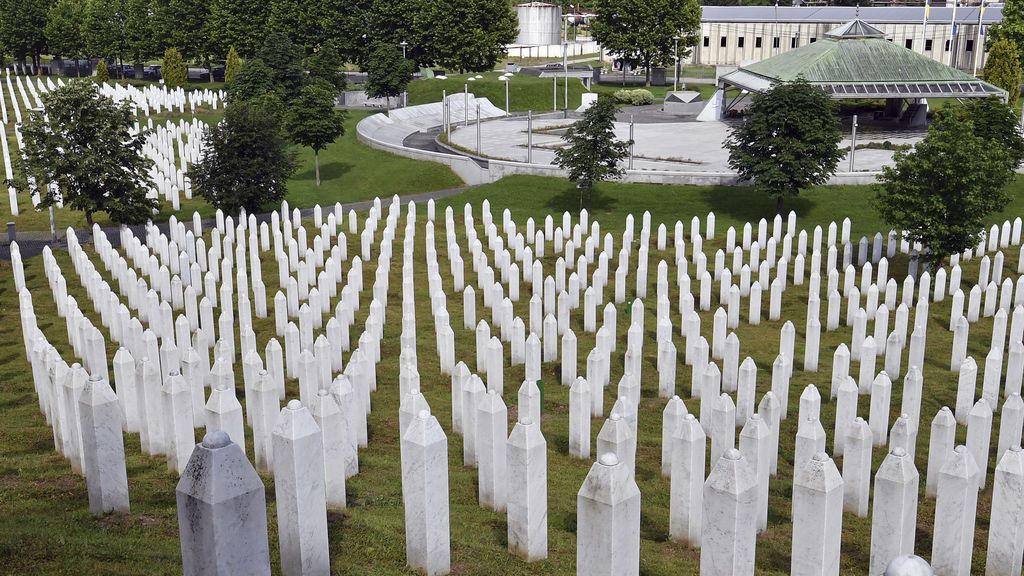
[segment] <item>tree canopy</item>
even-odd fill
[[[85,53],[85,41],[82,34],[82,22],[84,18],[84,4],[79,0],[59,0],[49,9],[45,30],[48,47],[55,57],[78,59]]]
[[[593,190],[595,183],[620,176],[623,172],[620,162],[628,156],[630,142],[616,141],[614,133],[614,125],[616,106],[611,97],[601,96],[583,114],[582,118],[570,127],[563,138],[567,146],[556,150],[555,163],[567,171],[569,179],[576,183],[581,193],[581,203],[587,210],[591,208]]]
[[[270,7],[269,2],[258,0],[212,0],[210,7],[209,28],[214,51],[221,55],[232,49],[236,50],[239,56],[246,58],[254,57],[262,45],[267,32],[267,23]]]
[[[392,45],[380,44],[373,51],[367,67],[368,77],[365,87],[368,96],[375,98],[390,98],[399,96],[403,93],[411,79],[412,69],[412,62],[403,58],[400,49]]]
[[[283,135],[278,115],[250,102],[233,102],[226,108],[224,119],[204,135],[204,155],[193,167],[191,174],[194,192],[215,206],[233,215],[243,208],[250,212],[256,212],[265,206],[278,203],[286,197],[287,181],[297,167],[295,153]]]
[[[986,217],[1004,208],[1010,199],[1006,186],[1014,176],[1014,171],[1024,156],[1024,140],[1016,129],[1015,114],[1009,107],[994,98],[965,105],[951,105],[939,111],[929,127],[926,137],[909,152],[896,152],[894,165],[883,167],[880,189],[876,198],[877,209],[886,223],[905,232],[909,241],[921,243],[926,251],[919,257],[928,263],[941,265],[947,256],[975,247],[982,238]]]
[[[142,154],[145,132],[133,133],[135,118],[130,105],[126,103],[119,104],[100,94],[97,86],[89,81],[73,81],[65,86],[44,94],[45,114],[34,110],[21,130],[24,141],[21,169],[26,178],[33,178],[40,195],[40,207],[54,205],[59,197],[65,206],[85,213],[87,221],[91,226],[95,212],[106,212],[114,222],[137,223],[145,221],[159,205],[155,198],[148,198],[148,171],[153,163]]]
[[[316,80],[303,87],[298,97],[291,103],[285,116],[284,127],[291,140],[297,144],[309,147],[314,151],[315,181],[318,187],[320,184],[319,151],[335,141],[339,137],[344,134],[344,123],[346,115],[343,111],[335,109],[335,98],[337,91],[333,85],[323,80]]]
[[[1008,102],[1011,107],[1015,106],[1020,97],[1021,92],[1022,74],[1021,56],[1017,47],[1013,41],[1007,38],[1002,38],[993,42],[990,47],[984,70],[984,76],[987,81],[1007,91],[1008,95]]]
[[[594,39],[611,53],[621,58],[641,63],[646,68],[646,83],[650,85],[651,67],[667,65],[674,62],[675,52],[675,38],[678,34],[679,59],[689,56],[691,47],[696,45],[700,25],[701,11],[698,0],[595,0],[595,10],[597,14],[592,25]]]
[[[825,183],[835,171],[843,153],[838,147],[841,137],[833,100],[826,94],[799,77],[796,81],[777,84],[764,93],[754,94],[750,106],[746,109],[744,121],[733,129],[725,144],[730,153],[729,164],[738,174],[741,180],[749,181],[775,199],[781,214],[786,195],[798,195],[801,189]]]
[[[1004,0],[1001,13],[1002,19],[988,29],[988,41],[992,46],[996,40],[1009,39],[1018,49],[1018,55],[1024,66],[1024,50],[1020,50],[1024,45],[1024,0]]]
[[[165,85],[172,88],[184,85],[187,81],[187,67],[180,52],[176,48],[170,47],[164,53],[163,60],[162,75]]]

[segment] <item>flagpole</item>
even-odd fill
[[[983,24],[983,17],[985,10],[985,0],[981,0],[979,11],[978,26],[977,26],[973,57],[973,75],[977,77],[980,55],[983,51],[983,48],[981,44],[982,28]]]
[[[956,20],[957,0],[953,0],[952,13],[950,25],[949,53],[948,64],[950,67],[954,66],[956,51],[956,37],[957,33]]]
[[[927,26],[930,8],[930,0],[925,0],[924,6],[922,26],[921,40],[921,44],[920,49],[922,55],[925,55],[926,50],[927,34],[926,28]]]

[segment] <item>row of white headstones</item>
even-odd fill
[[[100,92],[118,102],[129,102],[139,118],[134,130],[141,130],[145,118],[145,128],[150,132],[142,152],[155,163],[149,174],[151,186],[150,197],[161,198],[170,203],[175,211],[179,209],[182,194],[187,200],[192,197],[191,183],[187,176],[189,165],[198,161],[202,154],[202,137],[207,127],[193,116],[190,121],[180,117],[176,123],[166,119],[164,126],[154,126],[152,115],[166,111],[186,114],[186,106],[194,115],[197,105],[217,109],[224,97],[223,91],[203,90],[185,91],[181,88],[174,89],[153,85],[140,88],[131,85],[103,83]],[[23,77],[7,71],[4,82],[0,84],[0,112],[5,127],[9,122],[6,99],[9,95],[12,105],[16,150],[19,155],[24,145],[20,127],[23,117],[18,94],[27,110],[43,110],[42,95],[66,84],[63,79]],[[0,130],[0,158],[2,158],[5,178],[10,182],[14,179],[14,167],[6,130]],[[11,214],[16,217],[19,213],[16,188],[9,184],[8,191]],[[29,180],[32,205],[37,207],[40,198],[34,178]],[[8,88],[5,96],[3,84]]]
[[[837,398],[833,454],[844,456],[842,475],[826,453],[820,391],[809,385],[800,395],[794,464],[793,574],[837,573],[842,510],[868,516],[873,446],[890,448],[876,475],[870,573],[877,574],[891,559],[914,551],[918,473],[915,465],[929,304],[954,294],[949,324],[956,330],[950,368],[959,373],[955,415],[945,407],[932,420],[925,494],[938,497],[931,559],[939,573],[966,574],[970,571],[977,495],[988,473],[993,412],[998,409],[1004,350],[1009,349],[997,452],[987,564],[991,574],[1010,574],[1021,565],[1024,464],[1019,447],[1024,410],[1020,397],[1024,282],[1004,277],[1003,249],[1020,245],[1020,219],[993,228],[978,248],[953,258],[949,269],[905,277],[901,296],[888,273],[888,258],[914,249],[894,235],[849,243],[850,222],[798,233],[795,216],[743,227],[741,240],[731,227],[711,266],[703,245],[714,236],[714,216],[692,222],[688,243],[678,222],[672,240],[679,305],[672,310],[666,261],[656,266],[658,388],[663,398],[662,473],[671,478],[671,536],[701,549],[702,574],[753,574],[756,532],[766,530],[768,477],[777,473],[780,420],[787,417],[796,341],[793,322],[784,323],[769,390],[755,406],[757,367],[750,357],[739,363],[739,327],[741,298],[748,298],[748,323],[760,323],[762,286],[769,286],[769,319],[781,319],[783,292],[808,284],[804,371],[818,370],[821,277],[827,277],[828,330],[835,329],[844,296],[853,337],[835,350],[829,398]],[[388,301],[392,249],[403,210],[377,201],[363,222],[339,205],[326,215],[315,207],[311,243],[299,213],[284,206],[264,223],[244,214],[237,223],[221,214],[206,236],[197,215],[190,228],[172,218],[167,235],[150,225],[143,240],[122,228],[119,252],[97,226],[94,230],[95,254],[117,287],[109,285],[70,231],[69,250],[74,269],[110,339],[122,345],[112,361],[116,395],[110,388],[104,335],[79,308],[51,251],[43,254],[44,270],[79,364],[68,365],[38,329],[18,249],[11,250],[27,351],[41,407],[53,427],[55,446],[88,481],[93,512],[128,509],[122,430],[140,433],[144,453],[167,456],[168,467],[184,474],[179,489],[179,519],[186,573],[199,573],[245,549],[244,560],[262,566],[267,559],[263,484],[252,481],[247,515],[264,519],[239,533],[237,508],[227,510],[205,489],[234,476],[259,479],[243,457],[216,456],[217,450],[244,451],[245,423],[252,428],[256,468],[274,473],[284,573],[327,573],[327,507],[345,507],[345,478],[358,472],[358,449],[364,448]],[[452,432],[463,435],[463,461],[479,470],[481,506],[508,513],[509,549],[529,561],[547,557],[546,441],[540,429],[541,364],[561,360],[560,383],[570,386],[569,452],[589,459],[591,418],[603,416],[617,334],[616,304],[625,302],[629,275],[635,279],[622,376],[597,439],[597,461],[578,495],[578,574],[636,574],[639,567],[639,493],[634,478],[651,232],[650,214],[643,215],[638,243],[628,216],[620,247],[585,214],[525,224],[525,235],[505,210],[499,230],[485,201],[479,226],[467,204],[461,229],[477,283],[466,286],[460,231],[450,207],[443,216],[450,278],[442,278],[435,240],[433,202],[428,203],[424,236],[429,299],[440,371],[451,376]],[[447,436],[429,410],[417,369],[414,267],[416,211],[409,203],[402,243],[400,388],[403,485],[409,565],[435,575],[449,571]],[[984,315],[994,318],[981,398],[976,401],[977,364],[965,356],[969,326]],[[281,289],[273,298],[276,334],[259,355],[252,317],[268,317],[262,256],[277,264]],[[475,330],[475,371],[458,361],[446,302],[449,294],[463,297],[463,328]],[[508,432],[503,379],[506,364],[526,364],[526,379],[518,391],[518,423]],[[582,300],[584,332],[597,333],[581,378],[571,316]],[[692,365],[690,397],[699,400],[699,417],[676,394],[676,370]],[[892,385],[909,343],[900,414],[890,428]],[[964,297],[959,262],[980,257],[979,284]],[[716,283],[720,308],[714,313],[711,342],[701,335],[698,310],[710,310]],[[370,304],[362,308],[363,266],[376,258]],[[528,324],[513,309],[523,285],[530,287]],[[246,412],[235,391],[236,325]],[[298,379],[299,397],[281,409],[286,377]],[[967,447],[953,447],[957,422],[967,425]],[[668,252],[667,228],[656,230],[654,250]],[[355,347],[350,335],[359,311],[368,310]],[[194,427],[227,433],[211,437],[196,447]],[[675,352],[673,318],[685,343],[682,360]],[[857,415],[861,395],[871,395],[867,421]],[[558,255],[553,276],[543,269],[546,252]],[[476,318],[477,290],[492,321]],[[219,458],[238,464],[235,468],[203,465]],[[359,240],[359,253],[349,257],[348,236]],[[713,468],[704,475],[708,435]],[[850,360],[859,360],[859,379],[850,377]],[[879,355],[885,355],[885,371],[875,372]],[[691,293],[691,271],[700,293]]]

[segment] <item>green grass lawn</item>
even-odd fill
[[[132,513],[94,518],[87,511],[86,484],[53,449],[51,432],[38,408],[19,330],[18,307],[9,263],[0,262],[0,320],[11,328],[9,337],[0,341],[0,515],[0,567],[13,574],[180,574],[174,489],[177,479],[162,460],[141,455],[137,434],[126,435]],[[450,379],[440,374],[432,334],[425,265],[424,216],[421,212],[415,246],[415,307],[420,328],[417,344],[421,389],[448,435],[453,574],[564,575],[575,574],[576,493],[591,464],[567,455],[568,389],[558,385],[559,363],[544,363],[545,401],[542,429],[547,439],[549,558],[529,565],[507,555],[506,518],[477,506],[476,471],[461,465],[462,440],[450,432]],[[328,515],[333,574],[405,575],[404,532],[397,430],[399,398],[397,386],[401,304],[399,273],[393,269],[377,391],[373,397],[369,447],[361,452],[360,474],[348,481],[348,510]],[[642,493],[641,573],[649,576],[697,574],[700,553],[668,540],[669,482],[660,476],[661,411],[665,401],[657,397],[654,288],[652,273],[650,302],[645,309],[645,337],[636,478]],[[770,482],[769,530],[758,538],[757,574],[789,574],[793,445],[799,394],[807,384],[815,384],[823,394],[822,417],[831,451],[835,403],[827,401],[833,349],[851,336],[848,327],[822,334],[819,372],[802,371],[806,287],[791,287],[784,297],[783,316],[797,326],[796,358],[789,401],[790,418],[782,424],[779,475]],[[772,205],[749,189],[699,189],[603,184],[594,217],[619,241],[626,214],[651,210],[654,225],[682,220],[688,231],[690,217],[716,210],[718,235],[704,247],[709,255],[723,246],[726,226],[772,214]],[[917,521],[917,552],[930,555],[934,501],[923,497],[928,443],[927,425],[941,406],[955,403],[956,376],[948,370],[952,336],[947,329],[949,299],[930,308],[921,432],[917,438],[917,465],[922,474]],[[507,207],[522,231],[526,218],[575,210],[574,197],[564,182],[533,178],[514,178],[443,200],[437,210],[454,205],[462,252],[467,254],[461,206],[472,202],[479,225],[479,204],[487,197],[496,222]],[[879,229],[863,199],[864,189],[815,189],[804,196],[799,225],[802,229],[851,216],[856,235]],[[40,328],[67,359],[72,357],[64,327],[45,283],[41,258],[26,261],[26,274]],[[750,355],[759,366],[757,397],[770,388],[770,366],[777,353],[780,322],[763,321],[760,326],[740,325],[741,358]],[[869,555],[870,520],[844,513],[842,574],[865,574]],[[448,309],[456,338],[456,356],[474,367],[474,331],[462,329],[462,297],[448,294]],[[983,573],[992,477],[980,496],[972,574]],[[979,359],[986,354],[993,323],[984,318],[972,327],[968,353]],[[71,292],[97,324],[66,253],[55,251]],[[271,556],[276,574],[279,569],[273,479],[266,477]],[[524,375],[522,366],[506,367],[505,394],[511,422],[516,416],[516,390]],[[582,330],[582,310],[572,313],[572,325],[579,338],[579,370],[583,374],[585,354],[594,346],[594,336]],[[694,414],[700,405],[688,397],[690,369],[678,366],[676,388]],[[439,267],[447,289],[451,287],[443,234],[437,233]],[[270,296],[278,289],[273,263],[264,255],[264,279]],[[612,391],[622,375],[624,345],[612,356]],[[675,278],[672,251],[658,252],[652,241],[651,262],[668,261],[670,278]],[[273,333],[272,318],[255,322],[260,347]],[[629,324],[627,305],[617,306],[620,342]],[[893,386],[891,418],[900,410],[901,378]],[[965,289],[977,275],[977,260],[964,264]],[[1017,270],[1017,250],[1006,253],[1004,275]],[[907,269],[904,257],[891,262],[890,275],[898,278]],[[516,311],[524,316],[530,288],[524,286]],[[711,312],[701,313],[703,335],[710,338]],[[372,284],[376,265],[366,265],[365,287]],[[1014,215],[1023,213],[1019,191],[1014,199]],[[362,327],[368,307],[364,305],[354,324]],[[676,284],[670,281],[669,302],[677,302]],[[874,449],[874,467],[880,465],[884,450]],[[404,226],[398,228],[394,246],[402,246]],[[592,437],[597,435],[603,420],[592,420]],[[859,414],[867,415],[867,398],[860,398]],[[555,268],[551,254],[544,261],[545,271]],[[614,392],[606,390],[605,407],[610,408]],[[288,381],[289,398],[297,392],[296,382]],[[627,293],[632,295],[635,278],[630,274]],[[485,313],[478,293],[478,319]],[[474,277],[467,265],[467,283]],[[681,349],[677,325],[674,338]]]
[[[652,213],[653,221],[667,223],[670,239],[674,222],[681,219],[687,228],[692,217],[714,211],[719,229],[751,222],[755,225],[760,218],[772,219],[776,213],[774,200],[751,186],[688,186],[603,182],[598,185],[591,213],[602,221],[622,221],[627,213],[638,217],[646,210]],[[453,198],[440,200],[440,206],[449,204],[459,207],[468,201],[478,206],[484,199],[490,199],[493,213],[500,214],[493,206],[511,206],[514,217],[520,222],[531,216],[536,220],[550,213],[558,216],[565,212],[576,213],[580,208],[579,193],[570,182],[557,178],[529,176],[509,176],[495,183],[474,188]],[[872,234],[885,228],[873,206],[875,186],[821,186],[802,192],[797,198],[787,199],[785,211],[795,210],[803,226],[809,229],[848,217],[852,220],[854,234]],[[990,218],[989,222],[1000,222],[1024,214],[1024,176],[1018,176],[1011,185],[1012,200],[1002,212]]]
[[[446,80],[430,79],[422,79],[411,82],[408,88],[410,106],[440,101],[445,90],[450,95],[463,92],[467,86],[470,92],[479,97],[486,97],[497,107],[505,109],[505,82],[499,79],[499,72],[485,73],[480,80],[468,81],[466,75],[449,75]],[[549,78],[541,78],[519,73],[513,77],[509,86],[509,107],[512,112],[524,112],[530,110],[542,112],[553,110],[553,80]],[[587,90],[580,79],[569,79],[568,96],[570,109],[580,107],[583,93],[594,92],[601,94],[610,94],[624,87],[611,84],[594,84],[592,90]],[[564,106],[564,79],[559,79],[557,88],[558,110]],[[713,92],[715,87],[708,85],[695,85],[690,89],[698,89],[707,99]],[[653,87],[647,88],[658,98],[663,98],[672,87]],[[609,80],[615,80],[612,74]],[[632,89],[637,87],[627,86]]]

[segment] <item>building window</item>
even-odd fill
[[[762,38],[760,37],[756,37],[755,40],[755,48],[761,48],[762,46]]]
[[[791,48],[795,48],[798,46],[797,41],[798,43],[798,39],[796,37],[792,37],[791,40]]]
[[[780,39],[779,37],[775,37],[773,38],[772,47],[775,48],[779,48],[780,46]]]
[[[710,43],[710,39],[708,36],[704,36],[703,39],[703,47],[709,47]]]
[[[905,42],[905,48],[909,49],[913,49],[913,40],[911,39],[906,39]]]
[[[950,51],[950,40],[946,40],[945,43],[944,47],[944,51]]]
[[[925,42],[925,51],[928,52],[932,51],[933,41],[930,39],[926,39]]]
[[[727,45],[727,37],[725,36],[721,36],[720,41],[720,47],[725,48]]]
[[[814,37],[810,39],[810,43],[815,43],[817,39],[818,38]]]
[[[967,41],[966,39],[965,51],[968,52],[972,52],[973,50],[974,45],[974,41],[970,39],[968,39]]]
[[[737,47],[740,48],[744,48],[745,44],[745,37],[741,36],[738,38],[738,42]]]

